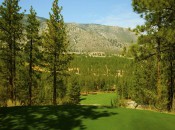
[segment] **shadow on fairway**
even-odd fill
[[[0,108],[0,129],[9,129],[7,130],[15,129],[22,130],[35,129],[50,130],[48,129],[57,130],[70,130],[74,128],[77,128],[82,130],[87,128],[84,124],[83,126],[83,121],[84,119],[95,120],[102,117],[108,117],[116,114],[118,113],[113,113],[105,111],[104,111],[102,107],[90,106],[36,106],[34,107],[20,107],[4,108]]]

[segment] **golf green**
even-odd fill
[[[96,94],[89,94],[85,96],[81,96],[81,100],[80,104],[87,105],[98,105],[107,106],[111,106],[111,101],[117,98],[117,94],[115,93],[100,93]]]

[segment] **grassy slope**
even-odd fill
[[[15,129],[19,129],[17,130],[23,129],[27,130],[28,129],[41,129],[64,130],[79,129],[98,130],[175,130],[175,115],[172,115],[154,112],[138,110],[126,109],[122,108],[116,109],[118,108],[99,107],[93,106],[55,106],[57,107],[49,106],[37,106],[35,107],[20,107],[4,108],[0,108],[0,129],[9,129],[7,130]]]

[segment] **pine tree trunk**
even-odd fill
[[[161,97],[162,90],[161,85],[161,64],[160,66],[161,62],[161,58],[160,45],[160,40],[158,37],[157,42],[157,95],[158,93],[157,98],[157,103],[159,104]]]
[[[169,67],[170,71],[170,78],[168,86],[168,99],[167,110],[170,111],[172,110],[173,105],[174,91],[174,83],[173,68],[173,53],[172,55],[173,51],[174,50],[171,51],[170,52],[170,58],[169,63],[170,61],[170,69]],[[169,49],[171,50],[171,48]]]
[[[13,41],[14,39],[13,43],[14,41],[13,46],[13,72],[14,70],[13,75],[14,73],[13,77],[14,81],[13,79],[13,93],[14,97],[13,98],[15,99],[13,99],[16,106],[16,85],[15,84],[16,80],[15,82],[16,78],[16,39],[14,35],[14,37]],[[15,35],[15,32],[14,34]]]
[[[53,72],[54,70],[53,74],[54,78],[53,83],[53,105],[54,105],[58,104],[56,102],[56,90],[57,92],[56,88],[56,84],[57,86],[56,81],[57,74],[56,71],[56,58],[57,58],[56,54],[56,50],[55,49],[54,60],[54,68]]]
[[[9,57],[10,61],[9,66],[9,71],[10,73],[9,78],[10,92],[10,98],[12,101],[13,103],[14,95],[14,91],[13,93],[14,89],[13,91],[14,87],[14,79],[13,75],[14,77],[13,70],[13,44],[12,33],[10,32],[8,40],[9,44],[8,42],[9,46],[10,53],[9,51],[10,55]],[[12,21],[10,19],[8,22],[9,27],[13,26],[12,25]]]
[[[157,36],[157,51],[156,49],[157,53],[157,104],[161,105],[160,104],[160,102],[162,94],[160,93],[162,93],[161,82],[161,49],[160,44],[161,46],[161,40],[159,36]],[[158,30],[161,29],[161,17],[158,17],[158,21],[157,26],[158,26]],[[158,16],[161,16],[160,11]]]
[[[32,58],[33,53],[32,55],[33,49],[33,44],[32,46],[33,41],[31,38],[30,45],[30,55],[29,68],[29,106],[33,105],[32,104],[32,89],[33,81],[32,72],[33,60],[33,56]]]
[[[14,87],[14,83],[12,82],[14,82],[13,71],[13,54],[12,43],[12,39],[9,46],[10,48],[10,61],[9,65],[10,75],[9,79],[10,91],[10,98],[12,101],[13,102],[14,97],[13,93],[14,95],[13,91]]]

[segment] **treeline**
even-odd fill
[[[49,14],[50,18],[47,22],[47,29],[39,36],[39,28],[40,24],[36,17],[36,13],[32,6],[30,9],[30,13],[27,18],[27,23],[25,26],[23,22],[24,12],[21,13],[21,7],[17,4],[19,4],[19,0],[5,0],[0,7],[0,80],[0,100],[1,106],[14,105],[28,105],[45,104],[49,104],[53,103],[55,105],[65,97],[66,97],[66,103],[77,103],[80,99],[74,99],[74,94],[70,94],[71,86],[67,87],[67,82],[66,82],[68,74],[68,66],[72,58],[72,56],[68,54],[68,42],[66,30],[66,27],[64,23],[63,17],[61,14],[62,7],[58,7],[58,0],[54,0],[51,10]],[[50,88],[48,89],[47,84]]]

